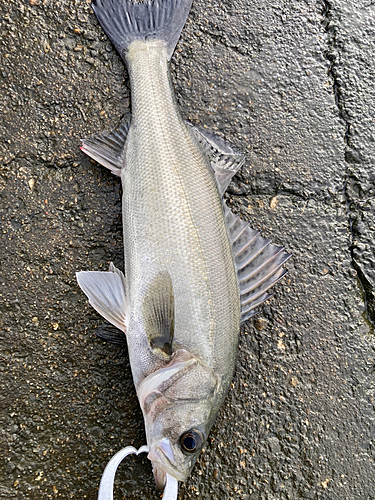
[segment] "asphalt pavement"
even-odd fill
[[[263,500],[375,500],[374,424],[375,366],[374,356],[375,290],[375,3],[371,0],[222,0],[196,0],[171,63],[172,78],[182,115],[191,122],[214,131],[247,156],[244,167],[231,184],[227,196],[232,209],[277,244],[282,244],[294,255],[288,262],[289,275],[275,288],[275,297],[264,306],[260,315],[242,327],[236,377],[190,480],[180,488],[180,498]],[[95,19],[88,0],[11,0],[0,4],[1,49],[0,60],[0,212],[1,216],[0,281],[0,499],[95,499],[103,468],[115,452],[127,445],[145,445],[143,422],[132,381],[126,349],[104,343],[93,334],[102,322],[75,283],[76,270],[107,270],[110,261],[123,268],[120,180],[79,152],[80,138],[114,128],[130,110],[129,82],[125,68]],[[159,499],[147,457],[128,457],[116,476],[115,499]]]

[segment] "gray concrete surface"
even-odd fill
[[[181,488],[180,498],[272,500],[297,499],[374,500],[374,381],[375,257],[374,248],[375,170],[374,71],[375,5],[369,0],[277,0],[268,3],[263,0],[196,0],[171,66],[177,98],[184,116],[192,122],[214,130],[246,153],[246,164],[231,186],[228,195],[232,207],[254,226],[293,252],[288,278],[277,287],[275,298],[264,307],[262,314],[242,329],[236,377],[190,481]],[[0,488],[0,499],[95,499],[102,470],[113,453],[127,444],[142,445],[145,439],[141,414],[133,387],[126,350],[102,342],[92,334],[101,321],[76,286],[74,272],[83,269],[106,269],[110,260],[122,267],[122,246],[119,181],[79,152],[80,138],[116,125],[130,107],[128,81],[124,68],[84,0],[12,0],[1,3],[0,116],[1,303]],[[147,458],[130,458],[122,465],[117,476],[115,498],[158,499]]]

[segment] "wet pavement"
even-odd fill
[[[370,1],[264,0],[196,1],[172,62],[172,78],[184,118],[213,130],[247,154],[245,165],[230,187],[228,197],[234,210],[278,244],[285,244],[294,257],[288,262],[289,273],[261,314],[242,329],[236,374],[231,389],[189,482],[181,487],[180,498],[264,500],[305,499],[374,500],[375,286],[375,71],[374,67],[375,5]],[[87,1],[81,0],[13,0],[0,4],[2,43],[0,62],[0,159],[1,265],[0,318],[1,337],[0,444],[0,499],[95,499],[103,468],[114,453],[126,445],[141,446],[145,441],[142,418],[133,387],[126,350],[97,340],[93,332],[102,320],[88,305],[75,280],[75,270],[106,270],[110,261],[122,268],[121,192],[119,180],[79,152],[80,138],[115,126],[130,107],[128,80],[121,61],[98,26]],[[157,499],[151,471],[146,457],[128,457],[116,476],[116,498]]]

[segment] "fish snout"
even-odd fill
[[[172,448],[168,439],[164,438],[155,445],[152,448],[148,455],[148,459],[152,462],[155,481],[158,488],[163,489],[166,484],[166,475],[167,473],[179,481],[186,481],[186,473],[179,471],[176,465]]]

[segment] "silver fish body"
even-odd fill
[[[132,123],[125,147],[124,165],[121,171],[123,190],[123,220],[125,247],[126,294],[130,302],[131,314],[127,332],[128,346],[134,381],[138,392],[141,384],[146,377],[168,367],[166,378],[174,371],[176,353],[187,351],[198,361],[189,369],[189,376],[174,384],[173,393],[167,397],[178,402],[150,419],[144,398],[140,398],[147,425],[149,447],[152,451],[162,438],[176,442],[185,431],[198,427],[207,435],[232,379],[236,358],[241,312],[237,279],[231,245],[224,219],[223,206],[212,168],[198,143],[182,119],[176,105],[171,86],[165,44],[159,41],[136,42],[130,45],[127,57],[132,93]],[[147,327],[145,305],[153,283],[163,276],[170,276],[174,299],[173,352],[168,356],[159,348],[152,348]],[[207,388],[212,394],[207,408],[207,392],[196,399],[197,383],[202,376],[203,366],[209,371]],[[153,432],[156,418],[173,423],[173,430],[168,436]],[[191,457],[182,457],[178,479],[185,479],[193,464]],[[161,457],[163,471],[167,467]],[[174,460],[179,453],[173,450]],[[167,470],[173,474],[177,470]]]
[[[173,344],[187,350],[209,365],[219,375],[225,391],[232,377],[236,356],[241,313],[238,286],[231,245],[224,219],[223,206],[211,166],[192,133],[183,121],[177,108],[171,87],[165,47],[161,42],[135,42],[129,47],[128,62],[132,94],[132,123],[125,148],[125,164],[121,171],[123,190],[123,220],[125,247],[125,270],[127,289],[132,311],[129,327],[128,342],[136,387],[155,368],[155,352],[146,344],[145,327],[142,321],[142,310],[149,285],[159,273],[167,272],[171,278],[174,296],[175,315]],[[148,352],[149,358],[138,359],[141,344],[143,353]]]
[[[232,177],[242,165],[243,158],[217,137],[186,124],[179,113],[173,93],[168,64],[190,8],[191,0],[150,0],[138,4],[130,0],[96,0],[92,6],[102,26],[127,64],[130,78],[132,102],[131,123],[124,122],[117,131],[96,136],[83,142],[82,150],[121,177],[123,190],[123,219],[125,258],[125,276],[111,264],[109,272],[81,272],[77,274],[78,282],[96,310],[125,333],[134,382],[144,417],[149,454],[157,485],[163,487],[167,473],[179,480],[186,480],[202,448],[229,387],[235,367],[240,324],[254,314],[256,307],[271,296],[266,291],[286,273],[281,267],[289,256],[283,250],[272,245],[230,211],[221,198]]]

